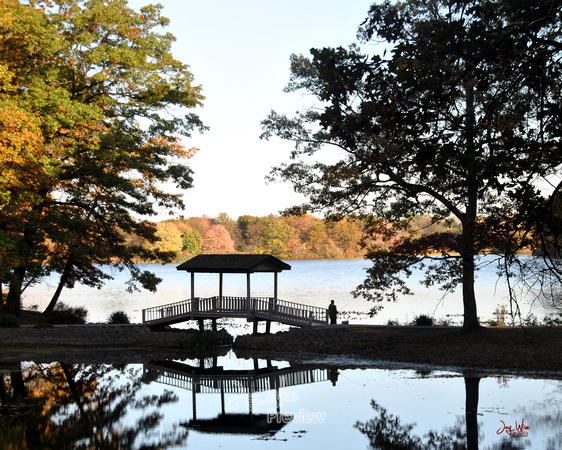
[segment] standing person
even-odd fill
[[[331,302],[328,309],[330,320],[330,324],[336,324],[336,318],[338,313],[334,300],[331,300]]]

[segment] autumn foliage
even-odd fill
[[[221,213],[216,218],[196,217],[169,220],[157,223],[158,234],[163,240],[156,246],[174,242],[178,243],[174,249],[177,261],[202,253],[226,254],[231,253],[250,253],[271,254],[281,259],[291,260],[306,259],[343,259],[364,258],[367,248],[375,244],[383,247],[391,245],[394,239],[401,239],[406,233],[396,235],[389,240],[383,235],[372,236],[367,231],[365,220],[358,218],[321,219],[309,214],[293,216],[282,216],[272,215],[260,217],[244,215],[235,220],[231,218],[225,213]],[[419,216],[413,222],[419,236],[433,234],[442,230],[459,230],[453,222],[433,223],[429,217]],[[168,245],[165,250],[173,250]]]
[[[162,239],[162,232],[147,218],[159,212],[183,207],[181,196],[164,191],[161,186],[168,182],[182,189],[190,188],[192,179],[188,161],[198,149],[182,147],[180,137],[205,128],[197,116],[186,111],[202,105],[201,87],[194,84],[187,65],[173,58],[170,50],[175,36],[160,31],[170,22],[161,13],[162,6],[145,6],[138,12],[128,7],[126,0],[38,0],[31,2],[1,0],[0,5],[0,270],[0,285],[10,286],[3,312],[19,314],[22,291],[29,285],[54,272],[60,274],[60,282],[49,308],[53,308],[62,287],[73,287],[76,282],[100,288],[108,276],[98,269],[100,264],[113,264],[131,273],[131,289],[138,285],[153,291],[159,280],[133,263],[137,258],[168,260],[175,254],[174,243]],[[137,237],[137,245],[125,237]],[[151,245],[159,239],[160,246]]]

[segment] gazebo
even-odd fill
[[[278,297],[278,275],[280,271],[292,269],[290,265],[278,259],[271,255],[257,254],[201,254],[179,265],[176,269],[191,273],[191,300],[194,305],[196,301],[195,290],[195,273],[219,273],[219,289],[218,296],[219,302],[223,297],[223,276],[225,273],[232,274],[246,274],[246,289],[247,307],[249,312],[251,297],[251,273],[273,273],[273,299],[276,304]],[[266,332],[270,332],[270,320],[266,321]],[[257,332],[258,319],[254,319],[254,332]],[[212,318],[213,324],[213,329],[216,329],[216,318]],[[203,328],[203,318],[199,319],[200,328]]]

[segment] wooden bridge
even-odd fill
[[[145,309],[142,312],[143,323],[149,326],[163,326],[191,320],[198,320],[224,318],[244,318],[250,321],[275,321],[280,323],[302,327],[316,325],[324,325],[328,323],[328,312],[326,308],[317,307],[295,303],[273,298],[253,297],[215,297],[208,298],[197,298]]]
[[[257,325],[259,321],[266,321],[266,332],[270,332],[270,323],[274,321],[285,324],[303,327],[328,323],[328,309],[285,301],[278,298],[278,273],[284,270],[290,270],[291,266],[270,255],[238,254],[228,255],[199,255],[178,266],[176,269],[191,272],[191,298],[184,301],[143,309],[142,314],[143,323],[152,327],[160,327],[190,320],[198,320],[200,328],[203,329],[203,321],[210,318],[213,322],[213,329],[216,329],[216,319],[221,318],[243,318],[254,322],[254,333],[257,333]],[[195,273],[219,273],[219,295],[207,298],[195,297]],[[257,272],[270,272],[274,274],[273,297],[252,297],[250,275]],[[246,274],[247,296],[223,296],[223,273]]]

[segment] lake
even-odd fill
[[[447,320],[454,324],[462,324],[462,297],[460,289],[444,298],[443,293],[436,288],[427,289],[419,283],[422,274],[414,272],[409,283],[415,295],[402,297],[396,302],[385,302],[383,310],[370,319],[367,314],[374,304],[362,298],[354,299],[350,292],[363,281],[369,262],[364,260],[308,260],[304,261],[286,261],[292,266],[291,270],[280,273],[278,297],[283,300],[328,308],[329,300],[334,299],[344,321],[347,317],[351,323],[385,324],[391,319],[404,325],[420,314],[432,316],[438,321]],[[60,300],[71,306],[83,306],[89,311],[88,322],[105,322],[113,311],[125,311],[133,322],[141,323],[142,309],[188,299],[190,295],[190,277],[188,273],[176,270],[177,264],[147,264],[142,267],[154,272],[163,280],[156,293],[145,292],[126,293],[127,273],[114,271],[115,280],[109,282],[100,290],[79,285],[72,289],[64,289]],[[498,279],[494,264],[483,264],[476,281],[476,291],[479,317],[484,321],[496,318],[493,313],[499,305],[505,305],[509,311],[508,290],[504,279]],[[28,308],[36,304],[41,311],[46,307],[58,283],[58,277],[53,276],[25,291],[23,304]],[[195,274],[195,295],[199,297],[210,297],[218,294],[218,274]],[[223,295],[228,296],[246,296],[246,276],[237,274],[225,274]],[[273,274],[252,274],[252,296],[273,296]],[[532,306],[531,300],[520,304],[523,317],[531,312],[540,319],[552,311],[536,303]],[[248,331],[250,326],[243,321],[229,321],[229,330],[234,334]]]
[[[2,377],[0,442],[9,448],[66,448],[158,448],[231,449],[388,448],[401,443],[402,448],[521,448],[562,449],[562,382],[555,377],[512,374],[405,365],[339,357],[319,358],[297,361],[255,359],[229,351],[214,358],[199,360],[181,357],[140,362],[140,355],[120,364],[65,361],[33,361],[23,357],[21,363],[0,364]],[[440,290],[423,288],[416,273],[410,281],[416,294],[385,305],[384,310],[372,319],[366,313],[372,305],[363,299],[354,299],[349,292],[362,282],[368,262],[362,260],[290,261],[292,269],[279,275],[279,298],[326,308],[332,298],[352,323],[384,324],[391,319],[405,324],[421,313],[461,323],[462,307],[460,292],[443,299]],[[63,291],[61,300],[71,306],[85,306],[89,311],[89,322],[104,322],[113,311],[126,311],[134,322],[141,322],[141,309],[186,299],[190,297],[190,276],[171,265],[146,265],[164,279],[157,293],[126,293],[124,273],[120,273],[100,291],[82,286]],[[477,289],[479,316],[484,320],[490,319],[498,305],[509,305],[507,289],[490,265],[478,274]],[[23,305],[44,308],[57,285],[56,276],[26,291]],[[196,295],[201,297],[217,295],[218,275],[196,274]],[[273,275],[257,274],[252,277],[252,296],[272,296]],[[245,275],[224,275],[224,295],[246,295]],[[222,323],[233,336],[251,331],[246,321],[229,320]],[[540,318],[550,311],[537,307],[531,311]],[[521,308],[524,316],[530,310],[530,303]]]
[[[5,448],[129,448],[228,449],[393,448],[392,443],[403,448],[562,449],[562,381],[555,379],[439,369],[424,366],[386,365],[343,358],[329,358],[290,363],[286,361],[243,358],[229,352],[215,358],[154,361],[141,364],[87,364],[22,362],[21,366],[8,369],[0,366],[4,383],[1,398],[0,441]]]

